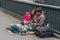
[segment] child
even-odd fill
[[[26,12],[24,16],[24,21],[21,22],[22,25],[29,24],[31,20],[30,12]]]
[[[30,12],[26,12],[26,14],[24,16],[24,23],[28,23],[26,24],[30,23],[31,19]]]

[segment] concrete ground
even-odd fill
[[[7,25],[11,24],[12,23],[20,23],[20,19],[19,21],[18,19],[13,17],[8,14],[3,13],[5,12],[0,11],[0,40],[60,40],[60,39],[54,38],[53,37],[49,38],[38,38],[37,36],[33,35],[28,35],[24,36],[15,34],[16,35],[13,35],[9,34],[6,30]]]

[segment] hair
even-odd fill
[[[43,13],[41,12],[45,10],[41,7],[40,7],[36,9],[35,9],[34,13],[36,14],[36,12]]]
[[[37,7],[39,8],[33,10],[33,14],[31,14],[31,18],[33,18],[36,13],[37,12],[42,13],[42,11],[46,11],[41,7]]]

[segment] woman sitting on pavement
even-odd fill
[[[36,26],[44,24],[45,20],[44,10],[40,7],[38,8],[37,9],[32,11],[31,18],[32,16],[31,25],[32,25]]]

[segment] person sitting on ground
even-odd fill
[[[26,12],[24,16],[24,23],[28,23],[26,24],[30,23],[31,19],[30,12]]]
[[[22,25],[29,24],[31,20],[30,12],[26,12],[24,16],[24,20],[20,22]]]
[[[31,16],[32,14],[31,18],[32,16],[31,24],[36,26],[44,24],[45,20],[44,10],[40,7],[35,10],[33,10]],[[34,16],[33,17],[33,15],[34,15]]]
[[[48,24],[45,17],[45,13],[42,9],[41,7],[37,8],[36,10],[32,11],[33,14],[35,15],[31,18],[33,18],[31,21],[32,25],[34,25],[35,29],[34,31],[37,36],[42,38],[47,37],[53,37],[54,36],[53,32],[51,28],[48,27],[50,26],[46,24]],[[33,13],[33,12],[34,12],[35,13]]]

